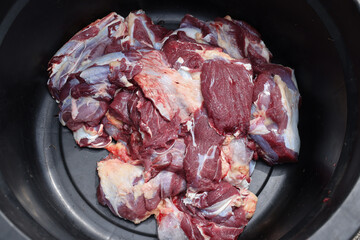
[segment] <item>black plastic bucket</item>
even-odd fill
[[[95,164],[108,153],[104,151],[78,148],[75,143],[69,130],[61,126],[57,118],[58,107],[46,89],[47,75],[47,62],[67,40],[86,25],[114,11],[125,16],[132,10],[143,9],[153,20],[174,29],[184,14],[189,13],[203,20],[209,20],[219,16],[229,15],[236,19],[247,21],[260,32],[265,43],[275,57],[273,61],[294,68],[302,98],[299,125],[301,144],[299,163],[271,167],[259,162],[254,173],[250,189],[259,196],[257,211],[239,239],[352,239],[360,226],[360,137],[359,133],[360,73],[360,2],[351,0],[265,1],[214,1],[210,0],[196,1],[120,1],[37,1],[20,0],[0,2],[0,51],[0,150],[1,166],[0,179],[1,239],[112,239],[156,239],[156,222],[152,217],[138,226],[113,216],[108,209],[99,205],[96,199],[96,187],[98,183]]]

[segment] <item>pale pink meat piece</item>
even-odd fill
[[[225,140],[221,148],[221,155],[223,162],[223,166],[227,163],[225,176],[223,180],[228,182],[234,186],[238,188],[243,188],[248,189],[250,182],[250,162],[253,158],[254,151],[248,147],[248,141],[246,137],[240,138],[236,138],[232,136],[227,135]]]
[[[146,48],[161,49],[163,37],[170,31],[167,29],[153,23],[151,19],[147,16],[143,10],[139,10],[130,13],[127,17],[126,21],[128,28],[129,42],[130,46],[137,49],[140,48]]]
[[[191,114],[201,107],[202,102],[202,98],[200,90],[200,81],[184,77],[177,71],[171,68],[162,52],[154,50],[145,54],[139,62],[143,70],[133,78],[141,88],[145,96],[150,99],[163,117],[169,121],[173,119],[176,114],[179,115],[181,122],[185,122],[190,119]]]
[[[134,223],[138,223],[144,220],[154,213],[161,199],[174,196],[185,190],[185,180],[177,174],[171,172],[163,171],[154,178],[147,182],[144,181],[143,170],[142,166],[137,166],[124,162],[120,159],[116,158],[110,158],[102,160],[98,164],[97,169],[100,180],[97,196],[100,203],[108,206],[113,213],[118,216],[133,221]]]

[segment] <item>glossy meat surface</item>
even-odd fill
[[[204,98],[204,105],[208,113],[209,118],[215,129],[221,134],[233,134],[239,130],[241,135],[246,135],[249,126],[252,97],[253,87],[251,65],[245,61],[235,61],[231,62],[221,59],[215,59],[204,62],[201,75],[201,91]]]
[[[199,194],[193,193],[188,191],[185,196],[165,200],[160,206],[157,218],[159,224],[158,233],[160,239],[170,239],[172,230],[170,227],[175,229],[174,234],[179,236],[179,239],[188,239],[192,240],[209,239],[222,239],[231,240],[236,239],[239,234],[243,231],[244,227],[252,216],[254,212],[257,201],[257,197],[246,189],[240,190],[223,181],[211,191]],[[187,238],[183,238],[185,234]]]
[[[100,181],[98,192],[98,199],[101,204],[106,205],[110,208],[112,212],[120,217],[133,221],[134,223],[138,223],[144,220],[151,215],[156,208],[162,198],[174,196],[181,192],[185,189],[185,180],[176,174],[171,172],[163,171],[154,178],[147,182],[144,181],[144,172],[142,167],[133,165],[129,163],[124,162],[119,158],[111,158],[100,161],[97,168]]]
[[[250,128],[249,132],[251,137],[259,146],[260,154],[269,164],[273,164],[285,162],[295,162],[299,153],[300,147],[300,140],[297,126],[298,120],[298,107],[300,96],[296,85],[296,81],[292,70],[279,65],[272,64],[265,67],[258,76],[255,85],[253,109],[252,114],[253,118],[250,122]]]
[[[125,18],[113,12],[82,29],[59,50],[50,61],[48,86],[50,93],[59,105],[59,121],[73,132],[74,139],[80,147],[101,148],[108,150],[109,155],[97,163],[97,171],[100,181],[97,193],[98,202],[109,208],[114,215],[138,224],[152,215],[157,218],[159,239],[212,239],[237,239],[255,212],[257,197],[248,190],[255,161],[259,156],[270,165],[297,161],[300,147],[300,141],[297,127],[300,96],[293,69],[271,63],[272,55],[255,29],[243,21],[235,20],[228,16],[207,22],[185,14],[177,30],[169,30],[154,23],[141,9],[131,13]]]
[[[189,135],[186,139],[187,145],[186,153],[184,161],[184,170],[186,174],[186,178],[189,188],[195,191],[207,191],[213,189],[214,186],[219,183],[222,177],[222,163],[220,157],[220,147],[225,138],[218,134],[214,129],[210,127],[209,120],[204,110],[195,113],[194,119],[191,122],[189,129],[193,134]]]

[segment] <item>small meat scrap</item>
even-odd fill
[[[100,181],[97,191],[97,200],[116,216],[138,224],[154,214],[158,224],[158,236],[160,240],[235,240],[243,231],[256,210],[257,197],[248,190],[251,183],[251,176],[258,156],[271,165],[288,162],[296,162],[299,154],[300,142],[297,126],[300,96],[293,69],[271,63],[272,55],[265,45],[257,31],[247,23],[233,19],[229,16],[211,21],[204,21],[191,15],[185,15],[177,29],[171,31],[155,23],[141,10],[131,12],[125,19],[116,13],[112,13],[92,23],[74,35],[50,60],[48,86],[51,96],[58,102],[60,123],[72,131],[75,142],[81,147],[106,149],[110,154],[97,163],[97,173]]]

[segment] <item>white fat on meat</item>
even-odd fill
[[[177,71],[181,74],[182,77],[190,81],[195,81],[193,82],[200,85],[201,77],[200,79],[201,72],[200,70],[198,71],[191,69],[185,66],[181,66]],[[198,101],[203,101],[203,96],[202,98],[201,91],[198,96]],[[183,58],[180,57],[178,60]]]
[[[225,34],[232,31],[232,29],[230,29],[230,26],[226,24],[225,24],[220,28],[215,27],[217,31],[217,43],[221,48],[225,49],[227,53],[228,53],[234,58],[238,59],[242,59],[243,57],[241,54],[240,50],[237,46],[236,42],[236,38],[235,40],[232,36],[233,35]]]
[[[196,40],[197,40],[197,37],[201,31],[199,28],[191,27],[192,28],[189,27],[185,28],[180,28],[174,31],[174,33],[172,35],[176,34],[181,31],[185,33],[188,37],[193,39]]]
[[[192,143],[194,147],[197,147],[197,145],[195,141],[194,126],[195,126],[194,122],[194,118],[192,118],[192,119],[186,122],[187,132],[188,130],[191,134],[192,138]]]
[[[76,119],[79,113],[79,109],[82,107],[85,107],[94,109],[98,109],[100,105],[99,101],[96,100],[91,97],[82,97],[78,99],[71,98],[71,113],[72,119]]]
[[[102,83],[94,85],[94,89],[95,87],[97,91],[93,96],[93,98],[106,98],[111,99],[111,95],[109,94],[107,90],[108,90],[109,86],[107,83]]]
[[[258,98],[255,103],[258,106],[259,110],[263,110],[265,111],[267,110],[270,103],[270,83],[268,82],[267,81],[264,85],[264,90],[259,94]],[[260,100],[261,97],[261,102]]]
[[[99,57],[90,61],[84,61],[82,62],[80,67],[79,67],[78,71],[83,71],[91,66],[95,65],[98,66],[102,66],[107,65],[114,61],[119,61],[123,59],[125,59],[127,64],[130,64],[129,60],[126,57],[122,52],[113,52],[115,53],[110,53]]]
[[[225,140],[221,150],[221,157],[229,163],[229,168],[224,180],[235,186],[239,188],[243,188],[248,189],[250,182],[249,183],[250,177],[250,162],[253,156],[253,151],[247,147],[246,142],[246,138],[237,139],[227,135],[227,139]]]
[[[128,33],[130,38],[129,41],[132,46],[139,47],[137,46],[136,45],[136,41],[134,37],[135,27],[135,19],[139,19],[149,38],[152,43],[151,45],[147,43],[143,42],[141,43],[149,45],[147,46],[159,50],[162,48],[162,43],[160,43],[156,42],[155,36],[154,34],[149,28],[146,24],[145,16],[145,12],[143,10],[139,10],[134,13],[131,12],[127,17],[126,20],[128,28]]]
[[[120,212],[115,211],[121,206],[124,205],[130,210],[134,208],[134,203],[138,197],[143,196],[145,200],[157,199],[157,194],[160,194],[160,198],[165,198],[174,194],[174,191],[183,191],[186,187],[186,182],[177,176],[175,173],[166,171],[161,171],[156,177],[145,183],[144,176],[144,168],[140,166],[128,163],[116,158],[112,159],[108,159],[98,162],[98,175],[100,179],[100,185],[106,199],[119,217],[122,217]],[[140,219],[131,219],[135,223],[139,223],[157,211],[156,205],[153,210],[146,212],[144,218]],[[181,182],[175,182],[180,185],[173,186],[174,182],[172,182],[175,177]]]
[[[227,54],[228,53],[223,52],[221,48],[214,48],[216,49],[211,49],[195,50],[195,52],[199,54],[205,61],[213,59],[218,58],[224,59],[229,61],[236,60]]]
[[[217,216],[224,217],[226,216],[233,211],[231,202],[232,203],[235,197],[236,198],[239,196],[233,195],[231,197],[215,203],[213,205],[203,209],[202,212],[204,215],[213,216]]]
[[[120,80],[121,84],[123,84],[124,87],[130,87],[134,85],[128,81],[131,79],[129,79],[124,75],[122,76],[121,76],[119,80]],[[119,62],[121,61],[111,61],[109,65],[110,69],[121,69],[122,65],[123,64]],[[136,64],[137,63],[132,63],[130,62],[126,59],[125,65],[126,63],[126,67],[125,71],[129,71],[132,68],[131,72],[133,70]],[[118,90],[120,90],[119,88]]]
[[[264,122],[265,119],[262,117],[258,117],[251,120],[250,123],[249,133],[255,135],[262,135],[270,133],[270,132],[266,126]]]
[[[110,43],[111,39],[108,36],[108,27],[116,22],[120,25],[124,25],[123,18],[119,15],[115,13],[112,13],[98,21],[93,23],[92,25],[96,25],[100,30],[94,37],[89,38],[85,40],[80,40],[76,39],[76,35],[71,39],[56,53],[54,57],[63,57],[60,62],[50,62],[51,64],[49,68],[51,72],[48,84],[51,82],[54,88],[61,89],[64,85],[69,74],[81,71],[78,69],[85,69],[83,64],[91,64],[91,56],[93,55],[93,51],[101,42],[105,45]],[[119,35],[124,34],[123,30],[124,26],[118,28],[118,33],[113,33]],[[87,29],[87,28],[77,33],[78,34]]]
[[[87,127],[83,126],[77,130],[73,132],[73,136],[76,142],[79,144],[82,139],[86,139],[87,140],[87,144],[91,146],[88,147],[98,148],[102,148],[107,146],[111,142],[111,138],[109,136],[110,140],[107,143],[101,142],[93,144],[97,139],[97,138],[103,134],[103,124],[98,125],[100,126],[94,127]]]
[[[250,41],[247,37],[245,37],[245,41],[244,52],[246,57],[248,57],[248,50],[249,46],[250,46],[257,51],[257,53],[261,56],[268,62],[270,61],[270,52],[265,45],[265,44],[262,40],[259,42],[254,42]]]
[[[160,197],[172,195],[169,191],[172,189],[171,182],[172,178],[174,175],[174,173],[166,171],[161,171],[157,176],[149,181],[150,182],[145,183],[142,189],[144,193],[144,197],[147,199],[151,199],[154,198],[160,186]],[[185,182],[182,182],[183,186],[181,186],[181,188],[185,189]]]
[[[264,83],[264,87],[263,91],[259,94],[257,99],[252,106],[252,114],[255,118],[251,119],[250,122],[249,133],[255,135],[262,135],[270,133],[270,130],[266,127],[271,123],[272,123],[271,119],[267,118],[266,116],[266,112],[269,107],[270,101],[271,101],[270,94],[270,87],[271,87],[269,82]]]
[[[171,33],[171,34],[164,38],[161,43],[162,45],[168,40],[170,36],[177,35],[179,31],[180,32],[184,32],[186,35],[186,36],[195,40],[199,43],[205,43],[205,42],[201,40],[203,39],[198,37],[201,35],[201,30],[199,28],[191,27],[183,27],[185,28],[181,28],[177,29]]]
[[[236,59],[232,57],[227,53],[222,51],[222,49],[220,48],[217,48],[213,49],[209,49],[195,50],[195,52],[199,54],[204,60],[204,61],[208,60],[219,59],[225,60],[225,61],[234,63],[234,64],[242,66],[248,71],[252,71],[252,65],[248,62],[244,62],[240,60]],[[253,78],[252,74],[248,74],[248,78],[251,83],[253,83]]]
[[[234,63],[245,67],[246,70],[251,71],[252,69],[252,65],[250,63],[236,62]],[[248,78],[252,80],[250,81],[253,82],[252,79],[252,75]]]
[[[215,155],[217,148],[217,146],[213,145],[208,149],[207,153],[202,155],[202,154],[199,153],[198,156],[198,162],[199,164],[197,168],[197,174],[198,178],[201,178],[201,171],[203,170],[204,166],[205,163],[207,159],[212,159],[216,156]]]
[[[261,40],[259,44],[258,43],[254,44],[255,43],[249,43],[252,45],[254,49],[258,49],[260,47],[257,45],[260,45],[261,52],[258,52],[258,54],[260,54],[268,63],[270,60],[270,52],[265,45],[265,43]]]
[[[185,122],[189,120],[191,114],[201,107],[202,101],[203,101],[200,89],[200,81],[194,79],[189,75],[183,72],[181,73],[171,68],[170,67],[159,51],[152,51],[144,55],[140,62],[142,66],[142,71],[133,78],[139,85],[147,98],[151,99],[155,106],[159,111],[162,116],[168,120],[172,120],[178,112],[181,122]]]
[[[117,159],[110,159],[98,162],[97,167],[101,187],[106,198],[110,203],[115,211],[121,205],[125,205],[131,208],[131,205],[127,201],[126,195],[133,193],[135,199],[143,194],[141,187],[143,182],[143,178],[137,185],[133,186],[133,182],[138,178],[143,176],[143,168],[139,166],[135,166],[121,161]]]
[[[86,83],[91,84],[98,84],[99,82],[108,83],[107,77],[110,72],[108,66],[97,66],[95,67],[89,68],[80,73],[80,77],[85,80]]]
[[[255,212],[258,199],[256,195],[248,190],[249,189],[240,189],[239,192],[241,197],[234,200],[235,202],[235,206],[238,207],[242,206],[246,213],[246,218],[249,219],[253,216],[254,212]]]
[[[133,209],[134,207],[133,203],[142,195],[146,199],[152,199],[158,191],[159,185],[153,182],[144,183],[143,175],[144,169],[140,166],[136,166],[129,163],[125,163],[118,159],[108,159],[103,161],[98,162],[97,171],[98,169],[98,175],[100,179],[100,185],[106,200],[109,202],[116,215],[122,218],[121,213],[116,210],[121,206],[124,205],[129,209]],[[137,218],[131,220],[137,224],[144,220],[154,213],[156,209],[146,212],[145,216],[141,219]]]
[[[180,32],[184,32],[186,35],[188,37],[195,40],[197,43],[204,44],[209,44],[211,41],[212,34],[208,34],[205,36],[202,35],[202,30],[196,27],[184,27],[182,28],[176,29],[176,30],[172,32],[172,33],[163,39],[162,44],[163,44],[168,40],[170,36],[179,34],[177,33]]]
[[[176,206],[175,207],[169,198],[163,200],[161,204],[159,204],[158,209],[157,220],[158,218],[158,236],[159,240],[188,240],[188,239],[181,227],[181,222],[184,216],[184,213],[178,210]],[[161,214],[161,220],[159,217]]]
[[[257,197],[247,189],[241,189],[236,191],[238,193],[232,195],[227,198],[217,202],[205,208],[201,208],[200,203],[201,205],[201,199],[206,199],[208,193],[206,192],[199,193],[188,190],[185,197],[181,201],[186,205],[190,205],[194,207],[198,208],[202,215],[208,218],[212,218],[217,216],[221,217],[225,217],[233,214],[233,207],[243,207],[245,211],[248,216],[246,217],[251,217],[255,210],[257,202]]]
[[[184,204],[189,204],[194,206],[198,206],[195,204],[201,200],[199,199],[205,198],[208,194],[208,192],[203,192],[199,193],[188,189],[186,193],[186,197],[183,199],[182,200]]]
[[[298,104],[300,96],[298,92],[294,91],[287,87],[286,83],[277,75],[275,75],[274,78],[275,83],[277,84],[280,90],[281,96],[281,101],[283,106],[286,110],[288,120],[286,128],[284,130],[284,138],[285,146],[289,149],[293,150],[295,152],[299,152],[300,148],[300,139],[297,126],[298,124]]]

